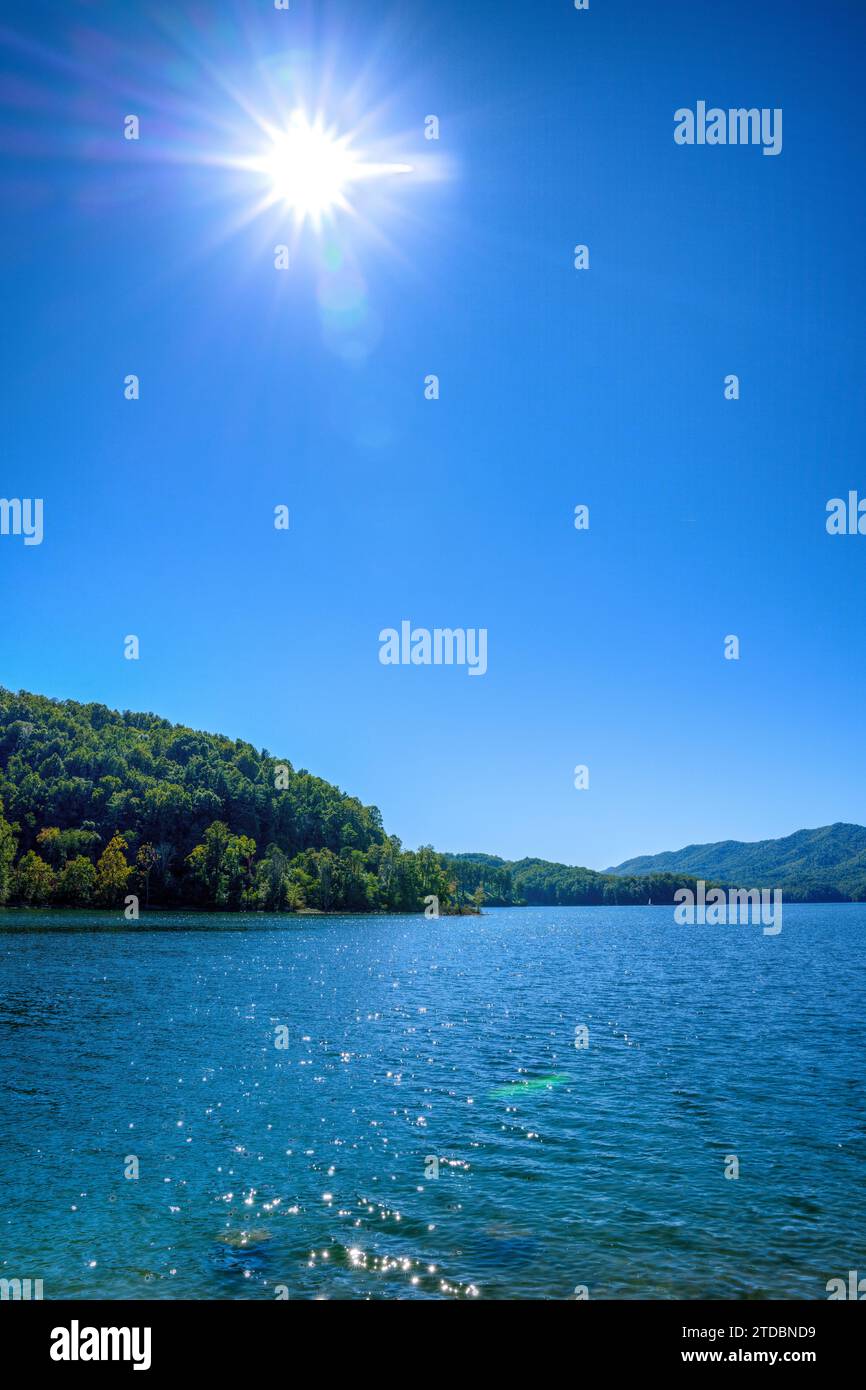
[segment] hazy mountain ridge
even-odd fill
[[[749,886],[779,887],[797,895],[812,897],[820,891],[836,898],[866,900],[866,827],[840,822],[812,829],[803,829],[778,839],[744,842],[733,840],[689,845],[679,850],[635,857],[608,869],[606,873],[619,877],[660,873],[682,873]]]

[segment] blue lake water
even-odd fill
[[[866,1054],[863,1017],[866,905],[785,906],[782,934],[766,937],[757,926],[681,927],[667,908],[493,909],[479,919],[158,917],[119,928],[99,913],[0,913],[0,1277],[42,1278],[45,1298],[410,1298],[568,1298],[582,1284],[593,1298],[826,1298],[826,1280],[866,1268]],[[724,1178],[727,1155],[739,1158],[739,1179]],[[590,1031],[586,1050],[573,1045],[580,1024]],[[123,1177],[130,1156],[139,1160],[138,1180]]]

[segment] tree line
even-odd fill
[[[589,869],[529,858],[518,861],[508,861],[486,854],[445,854],[444,859],[446,869],[455,882],[458,894],[466,898],[480,888],[484,901],[491,906],[523,906],[610,905],[673,904],[675,891],[682,886],[695,890],[696,879],[682,874],[660,873],[622,877]]]

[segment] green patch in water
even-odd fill
[[[505,1085],[496,1087],[489,1092],[490,1098],[499,1099],[514,1099],[530,1093],[534,1093],[551,1089],[568,1081],[570,1077],[565,1074],[552,1074],[550,1075],[529,1080],[512,1082]]]

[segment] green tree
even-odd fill
[[[0,906],[6,902],[12,889],[13,875],[12,867],[17,846],[16,840],[13,828],[5,819],[3,813],[3,804],[0,800]]]
[[[291,880],[286,884],[285,897],[285,907],[288,912],[297,912],[302,910],[306,905],[303,891],[301,885],[297,882]]]
[[[150,879],[152,872],[158,861],[158,853],[154,846],[148,842],[140,846],[136,856],[136,872],[145,889],[145,906],[149,906]]]
[[[255,904],[266,911],[280,911],[286,909],[288,891],[290,887],[288,858],[277,845],[270,844],[256,868],[255,877]]]
[[[43,828],[36,836],[36,842],[40,849],[42,856],[56,869],[61,869],[68,859],[77,855],[92,853],[100,838],[91,825],[78,828],[61,829],[55,826]]]
[[[79,855],[67,861],[60,874],[57,886],[57,896],[59,901],[72,906],[84,906],[92,901],[96,887],[97,871],[91,861],[84,856]]]
[[[226,909],[255,905],[256,895],[252,873],[252,868],[256,848],[255,841],[246,836],[234,836],[224,822],[214,822],[206,830],[203,841],[186,857],[196,900],[210,906]]]
[[[55,876],[50,866],[33,851],[29,850],[22,856],[15,870],[13,886],[13,894],[17,900],[28,906],[41,905],[49,900],[55,888]]]
[[[226,868],[228,876],[228,906],[233,909],[254,906],[254,885],[253,868],[256,852],[256,842],[249,835],[231,836],[226,853]]]

